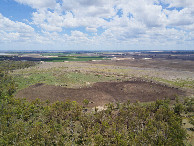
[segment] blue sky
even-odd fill
[[[194,50],[194,0],[113,0],[38,0],[0,0],[0,50],[147,50]]]

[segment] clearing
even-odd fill
[[[39,97],[42,101],[48,100],[52,102],[59,101],[67,101],[65,100],[77,101],[78,103],[82,103],[84,99],[90,100],[89,107],[99,106],[103,106],[103,105],[111,102],[115,103],[118,102],[123,102],[129,100],[132,102],[140,101],[141,102],[147,102],[154,101],[158,99],[162,99],[167,98],[174,100],[176,96],[184,95],[184,91],[179,90],[179,89],[156,83],[152,82],[137,80],[130,80],[132,81],[116,82],[102,82],[94,83],[91,87],[75,88],[69,88],[51,85],[41,84],[43,83],[38,83],[29,87],[19,91],[16,96],[18,98],[27,98],[27,100],[34,100]]]

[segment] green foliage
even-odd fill
[[[24,99],[16,99],[12,97],[12,95],[15,89],[13,79],[5,72],[1,72],[0,77],[1,81],[0,88],[1,93],[0,104],[0,145],[120,145],[122,146],[129,145],[183,145],[186,138],[186,132],[182,127],[182,118],[180,114],[182,111],[179,107],[179,101],[171,108],[168,100],[159,100],[153,103],[145,105],[142,105],[138,103],[133,104],[128,101],[127,103],[118,103],[116,107],[111,103],[106,105],[106,110],[85,113],[82,106],[79,105],[75,102],[65,101],[67,102],[58,102],[51,104],[48,102],[42,102],[38,99],[34,101],[29,102]],[[84,103],[89,103],[86,99]],[[188,105],[188,102],[184,103]]]
[[[33,85],[37,83],[55,84],[57,81],[57,79],[50,73],[43,72],[41,73],[34,73],[29,75],[25,75],[19,74],[21,75],[16,75],[13,77],[15,82],[16,82],[17,86],[17,90],[23,89],[31,85]]]
[[[87,106],[89,104],[89,100],[85,99],[83,100],[83,104]]]
[[[5,73],[1,72],[0,75],[0,99],[6,97],[6,96],[10,96],[14,93],[16,89],[15,84],[13,81],[12,77],[9,76]]]
[[[8,71],[18,69],[27,68],[33,66],[34,66],[38,63],[30,61],[12,61],[6,60],[4,61],[0,61],[0,72],[4,71]]]
[[[40,55],[45,56],[64,56],[66,54],[64,53],[43,53]]]
[[[192,126],[188,129],[194,132],[194,116],[190,116],[189,118],[189,122]]]
[[[6,96],[11,96],[16,90],[16,85],[14,81],[13,77],[9,76],[8,73],[9,72],[16,69],[20,69],[25,68],[36,65],[36,63],[32,62],[27,62],[29,61],[24,62],[20,61],[0,61],[0,98],[4,98]]]
[[[134,104],[121,104],[119,109],[115,108],[109,104],[109,108],[103,111],[92,113],[85,113],[81,110],[84,109],[75,102],[58,102],[49,105],[36,100],[30,103],[23,99],[17,99],[9,97],[1,101],[0,108],[1,115],[0,116],[1,125],[0,123],[0,145],[63,145],[67,144],[80,145],[182,145],[186,137],[186,133],[182,126],[182,118],[174,112],[174,110],[169,107],[165,101],[159,101],[149,105],[145,106]],[[158,107],[158,102],[160,102],[160,106]]]
[[[30,86],[31,85],[33,85],[37,83],[43,83],[53,85],[61,85],[66,87],[66,86],[70,87],[85,86],[89,85],[95,82],[106,81],[115,80],[117,79],[112,77],[100,76],[100,77],[94,74],[88,74],[77,72],[66,72],[61,69],[55,69],[53,68],[49,70],[38,70],[34,71],[33,69],[31,70],[26,70],[28,71],[21,70],[16,73],[13,73],[13,78],[15,82],[17,85],[17,90],[23,89]]]
[[[184,103],[185,108],[185,112],[194,112],[194,98],[185,98]]]
[[[183,88],[181,87],[184,87],[194,89],[194,80],[189,78],[188,79],[184,79],[183,81],[183,79],[169,80],[161,78],[159,78],[153,77],[155,78],[151,78],[157,81],[163,82],[168,84],[171,85],[179,87]]]
[[[41,59],[42,61],[49,62],[57,62],[72,61],[85,61],[100,60],[105,60],[107,59],[102,56],[95,56],[91,57],[87,56],[63,56],[59,55],[59,57],[53,57]]]

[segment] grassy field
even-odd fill
[[[47,62],[57,62],[72,61],[85,61],[100,60],[105,60],[109,59],[104,57],[105,56],[78,56],[81,54],[69,53],[43,53],[40,55],[45,56],[50,56],[52,57],[42,59],[40,60]],[[55,56],[57,57],[54,57]]]
[[[159,72],[147,70],[132,68],[119,67],[110,65],[96,64],[94,65],[86,63],[70,62],[66,63],[54,62],[46,62],[41,65],[41,64],[36,67],[32,67],[31,69],[25,69],[16,71],[12,73],[16,82],[18,85],[18,89],[21,89],[27,87],[36,83],[43,83],[55,85],[60,85],[70,87],[77,87],[96,82],[110,81],[114,81],[119,79],[126,80],[134,77],[146,79],[150,79],[155,81],[164,83],[169,85],[183,88],[187,88],[194,89],[194,79],[189,76],[191,78],[180,78],[183,76],[178,76],[178,74],[171,74],[178,77],[172,80],[170,74],[168,77],[164,73],[166,72]],[[84,57],[80,59],[85,59]]]
[[[41,53],[42,56],[62,56],[66,55],[66,53]]]
[[[182,88],[184,87],[185,88],[189,88],[194,89],[194,80],[189,79],[191,80],[188,79],[186,80],[179,79],[181,80],[176,79],[178,80],[174,80],[174,81],[161,78],[151,78],[157,81],[162,82],[168,84],[172,86],[174,86]]]
[[[100,60],[106,60],[109,58],[105,58],[101,56],[94,57],[96,56],[92,57],[82,56],[60,56],[58,57],[54,57],[41,59],[42,61],[49,62],[57,62],[72,61],[85,61]]]
[[[94,73],[88,73],[74,72],[70,72],[65,69],[67,68],[56,68],[46,69],[36,70],[32,68],[33,69],[27,70],[20,70],[16,73],[13,73],[14,79],[16,83],[18,86],[17,90],[23,89],[31,85],[38,83],[44,83],[50,85],[57,85],[68,87],[72,87],[89,86],[93,83],[98,82],[115,81],[118,80],[118,76],[116,79],[114,76],[106,76]]]

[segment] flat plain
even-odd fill
[[[193,97],[194,95],[193,91],[194,87],[194,61],[174,58],[171,59],[163,58],[163,55],[159,55],[155,58],[146,58],[145,54],[128,54],[124,56],[121,54],[109,54],[103,53],[100,57],[95,54],[73,54],[73,56],[85,58],[100,58],[103,60],[77,61],[46,62],[42,61],[38,65],[28,68],[13,71],[12,74],[18,86],[15,96],[19,98],[26,98],[29,100],[33,100],[37,98],[44,100],[56,101],[75,100],[81,104],[84,99],[88,99],[90,102],[89,107],[102,106],[110,102],[122,102],[128,100],[133,102],[138,101],[149,102],[166,98],[175,99],[176,96],[183,97]],[[43,58],[47,55],[56,58],[58,57],[50,55],[59,55],[59,57],[64,54],[49,53],[51,54],[43,54]],[[103,56],[110,59],[108,60],[104,60]]]

